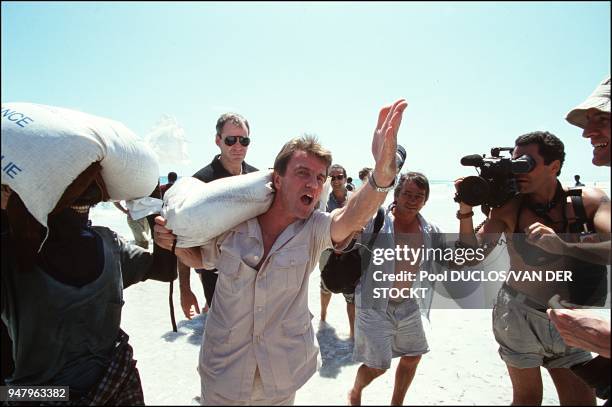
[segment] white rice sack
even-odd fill
[[[206,183],[192,177],[182,177],[165,193],[162,215],[167,221],[166,227],[172,230],[177,237],[176,247],[182,248],[200,246],[245,221],[262,214],[268,210],[271,205],[274,193],[271,182],[272,171],[267,170],[219,179]]]
[[[101,174],[105,182],[111,200],[128,200],[150,195],[157,185],[159,174],[158,164],[154,152],[131,131],[121,123],[107,119],[68,109],[31,103],[3,103],[1,109],[2,184],[7,184],[19,195],[28,210],[36,220],[46,227],[48,214],[53,210],[67,187],[93,162],[100,161],[102,168]]]

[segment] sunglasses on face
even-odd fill
[[[233,146],[238,141],[239,141],[241,145],[245,147],[249,145],[250,143],[250,139],[249,137],[235,136],[226,136],[224,139],[224,143],[228,146]]]
[[[330,177],[332,181],[338,180],[342,180],[344,179],[344,175],[338,175],[334,176],[328,176]]]

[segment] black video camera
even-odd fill
[[[535,161],[528,155],[523,155],[515,160],[510,157],[500,157],[501,151],[513,152],[514,148],[508,147],[497,147],[491,149],[491,157],[475,154],[466,156],[461,159],[461,164],[465,166],[474,166],[480,170],[480,176],[473,176],[467,177],[460,183],[454,201],[463,202],[471,206],[484,205],[495,208],[499,207],[518,194],[518,190],[514,174],[529,173],[535,166]]]

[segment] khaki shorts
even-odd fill
[[[427,353],[429,349],[422,323],[420,309],[414,300],[405,300],[399,303],[389,301],[387,309],[382,311],[369,308],[356,308],[355,341],[353,355],[353,361],[364,363],[368,367],[385,370],[390,368],[392,358],[404,356],[417,356]]]
[[[563,341],[559,333],[550,320],[545,312],[538,311],[516,300],[506,288],[502,287],[499,292],[492,314],[494,336],[499,345],[499,353],[501,357],[507,364],[517,368],[529,368],[542,366],[546,368],[568,368],[576,364],[592,360],[591,352],[568,346]]]

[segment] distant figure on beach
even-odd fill
[[[370,269],[363,274],[355,292],[355,301],[357,306],[353,360],[364,363],[358,369],[354,384],[349,393],[349,405],[361,405],[362,390],[389,369],[393,358],[400,358],[395,375],[395,383],[390,405],[402,405],[408,389],[415,375],[421,356],[429,351],[428,343],[422,324],[420,306],[415,298],[382,296],[378,298],[363,298],[372,294],[362,289],[368,279],[373,280]],[[400,177],[394,191],[394,202],[386,213],[381,233],[393,236],[394,245],[416,247],[425,246],[430,247],[432,243],[432,235],[441,233],[440,229],[420,215],[420,211],[425,205],[429,196],[429,183],[425,175],[415,172],[408,172]],[[384,275],[399,275],[400,271],[414,273],[421,269],[432,270],[432,263],[412,265],[407,262],[397,263],[390,261],[383,264]],[[410,289],[414,283],[387,278],[385,288]],[[373,231],[373,220],[365,228],[366,235]]]
[[[169,172],[167,175],[168,183],[161,185],[160,186],[160,190],[162,197],[164,196],[166,191],[175,183],[178,178],[177,173],[175,172]]]
[[[576,175],[574,176],[575,182],[575,187],[585,186],[584,184],[580,182],[580,175]]]
[[[204,182],[208,182],[231,176],[250,173],[259,170],[244,161],[251,141],[249,122],[242,116],[235,113],[225,113],[219,117],[216,124],[215,141],[221,153],[215,156],[209,164],[198,171],[192,176]],[[186,318],[190,319],[200,312],[198,301],[190,286],[190,268],[179,261],[178,270],[181,306]],[[216,269],[197,268],[196,270],[201,280],[206,302],[204,310],[212,306],[215,288],[218,277],[218,273]]]
[[[606,198],[602,191],[591,188],[582,188],[580,194],[568,199],[568,192],[558,180],[565,157],[564,144],[550,132],[537,131],[516,138],[513,159],[528,154],[535,162],[535,167],[528,173],[516,175],[519,194],[500,207],[493,209],[476,236],[472,222],[473,208],[462,201],[459,207],[460,237],[462,242],[471,247],[495,247],[501,233],[506,235],[511,268],[517,270],[573,270],[576,282],[578,277],[590,279],[585,286],[571,285],[563,279],[543,282],[508,278],[500,290],[493,311],[493,329],[502,360],[506,363],[513,387],[513,405],[540,405],[544,396],[540,367],[547,368],[556,387],[560,404],[595,404],[594,391],[568,368],[592,360],[590,352],[570,346],[564,342],[546,315],[549,299],[558,294],[574,303],[594,305],[605,299],[605,270],[599,265],[569,257],[544,252],[533,244],[545,235],[562,233],[573,239],[585,232],[610,233],[610,215],[602,201]],[[570,210],[574,215],[571,219],[566,215]]]
[[[396,156],[397,136],[403,112],[407,105],[404,99],[380,110],[372,141],[372,151],[376,164],[369,183],[354,193],[349,204],[330,213],[316,210],[332,160],[331,153],[310,136],[293,139],[284,145],[276,157],[271,178],[275,191],[270,208],[261,215],[249,219],[199,247],[176,249],[176,254],[185,263],[193,267],[219,268],[219,277],[214,303],[209,312],[203,336],[199,367],[203,405],[293,405],[296,393],[316,371],[318,353],[308,305],[308,281],[322,251],[327,248],[341,249],[347,245],[355,234],[371,219],[385,199],[387,192],[394,187],[397,168]],[[159,216],[156,220],[155,239],[162,247],[171,248],[176,238],[165,226],[166,220]]]
[[[326,212],[331,212],[335,209],[345,206],[351,194],[346,186],[346,171],[344,167],[338,164],[333,164],[329,170],[329,176],[331,179],[331,184],[332,190],[329,194],[326,207]],[[321,309],[320,320],[325,322],[327,314],[327,309],[331,300],[332,292],[326,287],[322,277],[320,283],[320,293]],[[354,292],[349,294],[343,294],[345,300],[350,330],[350,338],[354,337],[355,306],[354,301]],[[331,248],[322,251],[319,261],[319,271],[323,269],[333,251]]]
[[[132,217],[127,208],[122,205],[121,202],[113,202],[114,206],[125,214],[127,223],[132,232],[134,238],[135,244],[147,250],[149,246],[150,234],[150,228],[146,218],[135,220]]]

